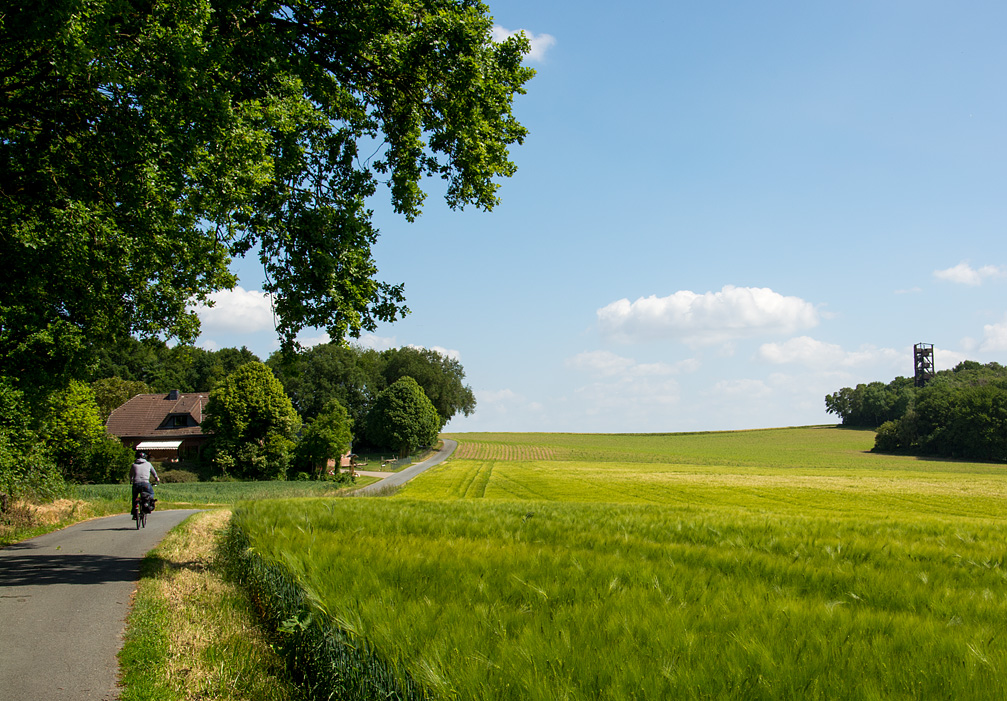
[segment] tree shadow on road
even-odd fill
[[[141,558],[85,554],[78,555],[61,553],[52,555],[32,554],[17,555],[8,553],[0,562],[0,587],[17,586],[71,584],[87,585],[108,582],[137,581],[139,574]]]

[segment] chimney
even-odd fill
[[[167,398],[170,400],[178,400],[179,398],[179,390],[175,389],[170,391]]]

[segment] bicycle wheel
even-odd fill
[[[147,515],[146,513],[142,508],[139,515],[140,523],[145,529]]]
[[[141,526],[140,520],[141,516],[139,509],[133,517],[136,525],[136,529],[139,529]]]

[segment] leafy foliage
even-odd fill
[[[903,415],[912,403],[916,390],[913,379],[900,376],[886,385],[881,382],[874,382],[858,385],[854,388],[843,388],[835,393],[827,395],[825,399],[827,413],[838,415],[843,426],[869,427],[873,428]]]
[[[362,429],[368,412],[376,397],[386,387],[381,371],[381,355],[376,351],[332,343],[317,345],[298,354],[274,353],[266,363],[279,378],[294,407],[306,421],[320,414],[328,403],[335,400],[347,409],[355,427]]]
[[[227,375],[242,365],[251,362],[259,362],[259,358],[247,348],[225,348],[215,351],[184,345],[170,347],[163,341],[156,339],[139,340],[127,337],[102,346],[97,350],[97,363],[91,374],[93,385],[101,380],[109,378],[119,378],[124,382],[143,383],[151,388],[149,392],[166,392],[175,389],[185,392],[205,392],[211,390]]]
[[[431,349],[406,347],[379,352],[360,348],[329,343],[316,346],[296,355],[277,352],[266,361],[280,379],[294,406],[305,420],[318,414],[328,401],[335,399],[346,407],[353,421],[356,442],[379,445],[369,434],[367,416],[379,394],[402,377],[410,376],[418,383],[434,406],[441,421],[440,427],[459,412],[469,415],[475,410],[476,401],[471,387],[463,384],[465,374],[460,362]]]
[[[57,464],[67,478],[79,481],[91,481],[91,454],[94,449],[104,453],[107,435],[94,394],[89,386],[73,379],[66,389],[54,392],[48,398],[43,425],[45,440]]]
[[[432,349],[409,347],[403,347],[382,352],[382,373],[388,386],[404,377],[411,377],[419,384],[441,418],[441,427],[460,411],[467,417],[474,412],[476,403],[471,387],[463,385],[465,374],[459,361]]]
[[[298,467],[302,466],[307,467],[309,471],[323,474],[329,460],[336,460],[349,450],[352,439],[352,422],[346,409],[336,400],[332,400],[325,407],[322,412],[309,422],[303,431],[297,446]]]
[[[0,377],[0,493],[13,497],[27,497],[41,499],[50,499],[63,493],[66,488],[61,472],[31,425],[28,406],[22,393],[13,387],[6,378]]]
[[[420,447],[431,445],[436,441],[441,425],[441,420],[432,404],[416,381],[410,377],[402,377],[379,395],[368,416],[368,436],[376,445],[396,450],[402,458]]]
[[[285,479],[289,458],[300,423],[300,419],[273,373],[263,363],[249,363],[240,367],[225,378],[211,395],[207,404],[203,427],[205,431],[213,434],[214,461],[225,474],[252,479]]]
[[[279,333],[288,347],[304,326],[326,327],[333,340],[353,336],[406,313],[402,287],[379,281],[370,249],[378,237],[367,202],[385,182],[393,208],[410,221],[420,213],[425,197],[419,181],[429,176],[443,180],[448,206],[494,208],[500,179],[516,172],[507,150],[527,134],[511,113],[512,101],[534,73],[521,62],[529,46],[523,35],[494,43],[487,7],[471,0],[403,0],[311,3],[300,0],[152,0],[145,2],[49,0],[7,6],[0,26],[0,208],[0,259],[17,273],[19,284],[0,287],[0,373],[36,386],[63,386],[68,378],[85,378],[93,345],[131,336],[169,336],[190,343],[199,333],[193,304],[236,283],[228,268],[231,257],[257,253],[267,274],[266,291],[274,294]]]
[[[136,395],[142,394],[153,393],[154,389],[142,381],[127,381],[117,377],[109,377],[91,382],[91,387],[100,411],[102,421],[107,421],[111,413],[117,408]]]
[[[963,459],[1007,462],[1007,368],[997,363],[982,364],[966,360],[950,371],[939,371],[925,387],[918,389],[907,385],[907,378],[898,378],[887,386],[879,382],[861,385],[855,389],[845,388],[825,398],[828,411],[839,415],[844,425],[878,425],[875,451],[898,451]]]

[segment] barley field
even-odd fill
[[[816,427],[716,434],[653,436],[579,436],[571,434],[460,434],[458,457],[422,475],[391,499],[278,500],[244,504],[234,516],[257,552],[293,570],[322,613],[440,699],[1001,699],[1007,697],[1007,569],[1003,560],[1007,549],[1007,470],[1001,465],[931,461],[870,454],[873,433]]]

